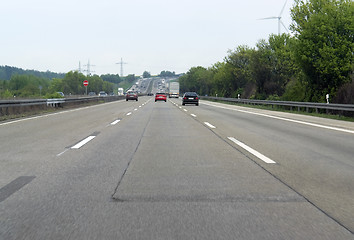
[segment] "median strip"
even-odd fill
[[[236,144],[252,154],[260,159],[266,163],[272,164],[276,163],[276,162],[267,157],[255,150],[243,143],[239,141],[232,137],[229,137],[227,138]]]

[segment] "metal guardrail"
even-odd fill
[[[102,97],[98,96],[95,96],[91,97],[84,97],[66,98],[46,99],[36,99],[16,100],[0,100],[0,107],[5,107],[22,106],[35,105],[39,105],[56,106],[56,104],[70,103],[73,102],[85,102],[89,101],[106,100],[117,100],[122,99],[125,97],[123,96],[110,96]]]
[[[47,106],[57,107],[62,106],[63,103],[65,103],[66,99],[58,98],[60,99],[47,99]]]
[[[26,112],[32,111],[38,109],[44,109],[50,107],[54,108],[67,106],[72,105],[79,105],[84,103],[97,102],[103,101],[107,102],[119,100],[125,98],[125,96],[107,96],[103,97],[99,96],[94,96],[90,97],[71,97],[67,98],[47,99],[37,99],[15,100],[0,100],[0,116],[7,115],[16,114],[20,114]]]
[[[230,102],[245,104],[256,105],[263,105],[278,106],[289,107],[292,111],[292,108],[296,108],[300,111],[301,108],[305,108],[308,113],[309,109],[315,109],[316,112],[318,112],[318,109],[321,109],[337,111],[343,111],[354,112],[354,104],[342,104],[322,103],[302,102],[280,101],[259,100],[243,99],[231,98],[215,97],[211,97],[201,96],[201,99],[212,100]]]
[[[12,107],[21,106],[38,105],[43,105],[47,103],[47,99],[31,99],[29,100],[0,100],[0,107]]]
[[[108,96],[104,97],[96,96],[91,97],[82,97],[51,99],[40,99],[18,100],[0,100],[0,115],[7,115],[10,109],[14,109],[30,107],[31,108],[36,106],[43,107],[62,107],[66,105],[73,105],[85,103],[102,101],[107,102],[113,101],[120,100],[125,98],[125,96]],[[337,111],[350,112],[352,115],[354,111],[354,104],[334,104],[303,102],[279,101],[258,100],[244,99],[231,98],[215,97],[211,97],[201,96],[201,99],[230,102],[237,103],[255,105],[263,105],[278,106],[289,107],[290,109],[297,108],[299,112],[303,107],[308,113],[309,109],[315,109],[316,113],[320,109],[324,109],[327,111]]]

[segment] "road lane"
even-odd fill
[[[188,111],[198,115],[197,120],[201,122],[209,121],[218,127],[213,131],[222,138],[233,137],[275,161],[276,165],[269,166],[252,155],[244,153],[286,184],[307,198],[313,204],[354,233],[354,207],[352,199],[354,199],[354,152],[354,136],[351,132],[354,128],[353,123],[292,114],[267,111],[207,102],[202,101],[200,107],[188,106]],[[343,129],[349,131],[338,131],[332,128],[320,128],[312,125],[320,125]],[[295,121],[285,121],[279,118],[291,119]],[[302,124],[297,122],[308,122],[312,124]],[[270,114],[275,117],[268,117]]]
[[[27,172],[36,177],[28,184],[0,203],[0,239],[257,239],[351,239],[352,234],[316,208],[300,195],[285,185],[228,143],[226,139],[221,138],[213,132],[219,129],[218,121],[209,120],[218,127],[212,130],[187,112],[182,111],[170,103],[150,101],[137,111],[133,111],[136,105],[123,105],[119,103],[101,107],[89,121],[93,128],[75,129],[75,124],[66,123],[67,131],[81,135],[70,142],[71,145],[94,132],[100,132],[94,139],[76,150],[69,150],[59,156],[55,154],[69,145],[67,136],[57,141],[61,146],[47,152],[38,153],[35,148],[42,150],[46,147],[29,143],[35,149],[23,155],[35,166],[24,165],[26,170],[19,173]],[[0,175],[2,182],[10,182],[10,174]],[[116,126],[109,124],[118,117],[122,119]],[[53,134],[52,130],[46,128],[46,135]],[[17,163],[10,162],[6,169],[12,170],[11,164]],[[35,161],[39,154],[41,161]],[[132,110],[132,115],[125,115]],[[99,118],[108,114],[112,116]],[[73,115],[68,119],[76,119]],[[75,117],[81,119],[81,114]],[[18,151],[11,152],[17,155]]]
[[[144,102],[131,102],[119,101],[110,103],[81,108],[42,116],[35,118],[22,119],[21,121],[15,121],[0,125],[0,162],[2,166],[0,169],[1,180],[0,178],[0,186],[3,186],[12,180],[14,174],[19,176],[24,175],[29,175],[31,170],[46,162],[52,156],[56,156],[93,133],[99,133],[109,125],[109,123],[119,118],[123,118],[127,112],[132,111],[136,106],[140,105]]]

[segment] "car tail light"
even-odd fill
[[[194,98],[197,100],[198,100],[198,97]]]
[[[184,97],[184,100],[188,99],[186,98],[188,97]]]

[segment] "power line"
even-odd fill
[[[121,57],[121,61],[115,64],[120,64],[121,66],[120,78],[121,77],[123,77],[123,64],[128,64],[124,62],[123,61]]]
[[[91,64],[90,65],[90,60],[88,60],[88,64],[83,66],[87,67],[87,70],[82,70],[87,73],[87,76],[91,76],[91,72],[95,72],[96,71],[92,71],[91,68],[92,67],[96,66]]]

